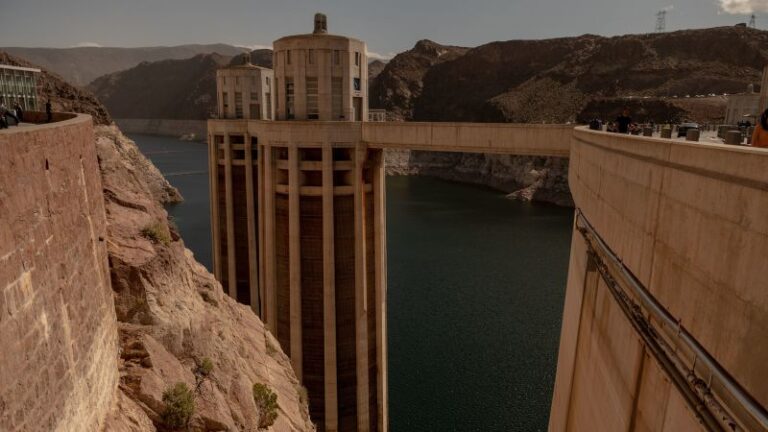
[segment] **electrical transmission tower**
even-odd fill
[[[666,17],[667,11],[665,10],[660,10],[656,15],[656,22],[655,31],[658,33],[664,32],[666,29]]]
[[[756,28],[756,15],[754,14],[752,14],[750,18],[749,25],[750,28]]]

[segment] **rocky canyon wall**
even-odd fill
[[[118,379],[118,353],[117,326],[111,291],[106,245],[107,229],[99,168],[93,142],[92,122],[89,116],[74,116],[70,120],[42,126],[15,128],[0,132],[0,226],[0,342],[0,429],[26,431],[95,431],[101,429],[116,394]]]
[[[546,202],[562,206],[573,207],[573,201],[568,186],[568,160],[564,158],[501,155],[470,153],[448,153],[421,151],[410,151],[388,150],[386,154],[386,167],[388,175],[424,175],[462,182],[489,186],[509,194],[509,198],[524,201]]]
[[[194,257],[186,247],[163,207],[162,202],[175,201],[178,197],[156,169],[139,151],[136,145],[115,127],[96,127],[96,145],[102,173],[107,221],[108,247],[121,353],[118,367],[120,372],[119,401],[109,417],[106,430],[118,432],[149,432],[163,429],[162,414],[164,410],[163,391],[181,381],[195,391],[195,411],[188,426],[190,431],[256,431],[265,416],[257,407],[251,392],[254,384],[264,384],[277,395],[278,411],[272,431],[310,431],[315,430],[309,418],[306,395],[279,344],[250,309],[225,295],[220,284]],[[198,371],[204,361],[210,362],[211,372],[203,378]]]

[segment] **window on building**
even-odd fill
[[[340,60],[341,54],[339,50],[334,50],[333,53],[333,64],[336,65],[340,65]]]
[[[309,49],[308,52],[308,63],[311,64],[315,64],[315,56],[314,49]]]
[[[242,93],[236,91],[235,96],[235,117],[239,119],[243,118],[243,102]]]
[[[272,117],[272,106],[271,93],[266,93],[265,95],[266,109],[266,119],[271,121]]]
[[[318,81],[317,77],[306,77],[306,97],[307,115],[307,119],[314,120],[319,118],[318,97]]]
[[[360,66],[360,54],[359,52],[355,52],[355,66]]]
[[[251,91],[250,94],[250,100],[253,101],[258,101],[258,92],[254,91]]]
[[[292,51],[288,50],[286,52],[286,63],[290,65],[291,63],[291,52]]]
[[[331,116],[332,120],[338,120],[343,119],[342,105],[343,91],[343,81],[341,77],[333,77],[331,84]]]
[[[291,119],[295,118],[294,105],[294,83],[292,78],[286,78],[286,118]]]
[[[270,77],[266,76],[268,77],[264,77],[266,78],[266,86],[269,87],[270,85]]]
[[[361,79],[359,78],[354,78],[353,80],[354,90],[356,91],[360,91],[361,89]]]
[[[222,92],[221,101],[222,99],[222,113],[220,113],[223,118],[227,118],[229,115],[228,92]]]

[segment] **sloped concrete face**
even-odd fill
[[[740,385],[762,405],[768,404],[768,386],[764,365],[768,363],[768,280],[764,276],[768,251],[768,150],[637,137],[576,129],[571,147],[569,181],[576,206],[623,264]],[[556,383],[549,430],[698,430],[700,425],[636,334],[628,330],[628,321],[615,319],[620,309],[588,262],[585,242],[575,230],[574,236]]]
[[[18,127],[0,132],[0,257],[0,422],[4,430],[55,431],[95,431],[101,428],[115,396],[118,378],[117,359],[117,332],[106,250],[106,226],[100,173],[95,151],[91,116],[80,115],[71,119],[46,125]]]

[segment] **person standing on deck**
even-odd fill
[[[630,125],[632,124],[632,120],[630,116],[629,117],[630,112],[628,106],[623,109],[622,115],[618,116],[616,120],[617,128],[619,133],[626,134],[630,132]]]
[[[762,114],[754,129],[751,142],[752,146],[757,147],[768,147],[768,108]]]

